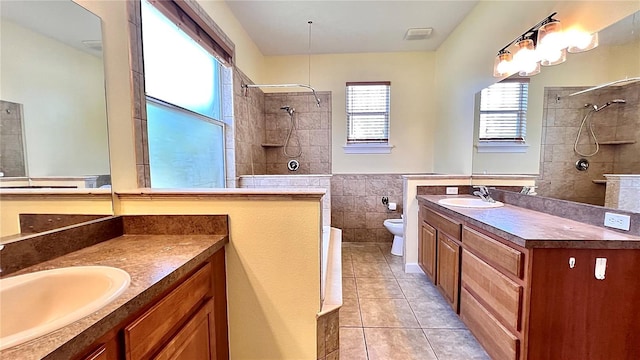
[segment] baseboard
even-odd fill
[[[405,264],[405,273],[424,273],[423,271],[417,263],[409,263]]]

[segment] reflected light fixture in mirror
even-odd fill
[[[598,33],[591,34],[576,27],[563,32],[561,22],[553,18],[557,13],[553,13],[541,21],[499,50],[494,63],[494,77],[505,77],[517,73],[521,76],[532,76],[540,73],[540,65],[547,66],[557,65],[566,61],[567,52],[576,53],[590,50],[598,46]],[[511,58],[509,48],[516,53]]]

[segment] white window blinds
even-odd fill
[[[480,108],[480,118],[479,141],[511,141],[524,142],[526,134],[526,121],[528,90],[528,79],[514,79],[500,82],[483,89],[481,93]]]
[[[347,82],[346,87],[347,138],[347,143],[388,143],[389,133],[390,84],[390,82]]]

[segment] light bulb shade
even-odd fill
[[[567,46],[565,37],[562,31],[562,26],[560,22],[556,20],[552,20],[552,21],[542,26],[538,29],[537,42],[538,47],[545,47],[550,49],[557,50],[565,49]]]
[[[569,43],[568,50],[571,53],[577,53],[587,51],[596,48],[599,44],[599,37],[597,31],[596,33],[590,34],[587,32],[577,30],[573,30],[566,33],[567,39],[568,45]]]
[[[540,72],[540,68],[538,56],[537,52],[535,50],[534,44],[532,39],[526,39],[519,41],[516,45],[518,49],[516,53],[513,56],[514,70],[518,71],[520,75],[525,76],[529,76],[534,75]]]
[[[545,48],[538,48],[539,54],[541,59],[540,63],[544,66],[550,66],[560,64],[566,61],[567,50],[563,49],[557,50]]]
[[[512,63],[513,57],[511,53],[507,51],[499,53],[496,57],[494,61],[494,70],[493,77],[502,77],[510,75],[512,72]]]

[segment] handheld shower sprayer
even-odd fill
[[[293,116],[295,109],[293,107],[287,106],[283,106],[279,109],[284,110],[291,116]]]

